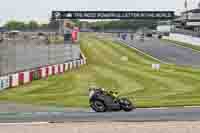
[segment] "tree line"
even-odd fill
[[[10,20],[12,21],[9,21],[3,26],[9,30],[32,30],[43,29],[47,28],[49,24],[40,24],[36,21],[33,20],[28,22],[29,23],[26,23],[22,21]]]
[[[41,24],[40,24],[36,21],[32,20],[26,23],[22,21],[12,20],[10,21],[8,21],[4,26],[6,29],[11,30],[36,30],[40,29],[42,30],[46,29],[53,30],[58,30],[59,28],[59,23],[61,22],[57,21],[50,21],[49,23]],[[82,23],[78,20],[71,20],[75,25],[76,26],[80,26],[81,24],[79,23]]]
[[[114,20],[116,21],[103,21],[97,22],[99,21],[95,22],[89,23],[89,25],[92,29],[97,30],[101,30],[118,29],[126,29],[137,30],[141,28],[145,28],[143,27],[150,29],[155,29],[157,24],[157,21],[155,20],[116,20],[118,21]]]

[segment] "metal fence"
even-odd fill
[[[80,58],[80,48],[78,44],[66,43],[68,44],[46,44],[43,40],[35,39],[27,39],[29,40],[23,39],[6,39],[0,42],[0,76],[19,71],[21,71],[34,68],[43,66],[48,65],[63,63],[68,61],[75,60]]]

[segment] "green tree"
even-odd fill
[[[8,21],[4,26],[10,30],[22,30],[26,29],[26,24],[24,22],[12,20],[10,21]]]
[[[33,30],[38,29],[39,28],[39,24],[35,21],[34,22],[33,20],[29,22],[28,25],[28,29]]]
[[[73,19],[71,20],[75,25],[76,26],[80,27],[81,23],[80,20],[76,19]]]
[[[106,29],[104,30],[109,29],[130,29],[135,30],[145,27],[152,29],[155,29],[157,21],[158,20],[119,20],[115,21],[99,21],[90,23],[90,27],[93,29],[99,30]]]
[[[42,29],[46,29],[50,26],[47,24],[41,24],[40,27]]]

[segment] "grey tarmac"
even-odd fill
[[[181,66],[198,67],[199,69],[200,65],[200,52],[192,50],[191,48],[188,48],[177,45],[171,42],[169,42],[153,38],[149,38],[143,41],[137,40],[132,41],[128,40],[120,40],[120,42],[122,42],[130,47],[135,48],[161,61],[166,63],[179,65]]]
[[[160,108],[148,109],[140,108],[142,109],[137,109],[131,112],[113,112],[97,113],[89,111],[82,111],[84,110],[76,111],[68,111],[62,112],[64,111],[58,112],[60,111],[52,112],[54,111],[44,112],[15,112],[17,113],[11,112],[12,113],[7,112],[5,113],[1,112],[0,115],[0,123],[13,123],[34,122],[48,122],[52,123],[73,122],[122,122],[147,122],[168,121],[200,121],[200,108],[198,107],[192,107],[190,108]]]

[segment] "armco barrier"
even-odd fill
[[[64,71],[68,71],[69,67],[69,63],[66,63],[64,64],[65,68],[64,66]]]
[[[70,71],[73,67],[73,62],[69,62],[69,69]]]
[[[77,66],[80,67],[81,65],[81,63],[79,59],[77,62]]]
[[[76,68],[77,66],[76,62],[78,61],[73,61],[73,68]]]
[[[200,37],[195,37],[187,35],[180,34],[174,33],[170,33],[170,36],[163,36],[163,39],[168,39],[169,40],[181,42],[190,44],[195,45],[200,45]]]
[[[10,80],[9,76],[2,76],[4,77],[0,77],[0,91],[5,90],[3,89],[9,88],[10,84]]]
[[[67,71],[73,69],[78,68],[82,65],[86,64],[86,59],[82,53],[81,57],[83,57],[79,60],[68,62],[67,62],[63,64],[58,64],[50,66],[46,66],[39,68],[34,69],[22,72],[14,73],[16,74],[11,74],[7,76],[4,76],[0,77],[0,91],[6,89],[6,88],[15,87],[28,83],[34,80],[38,80],[42,78],[48,77],[55,74],[59,74]]]

